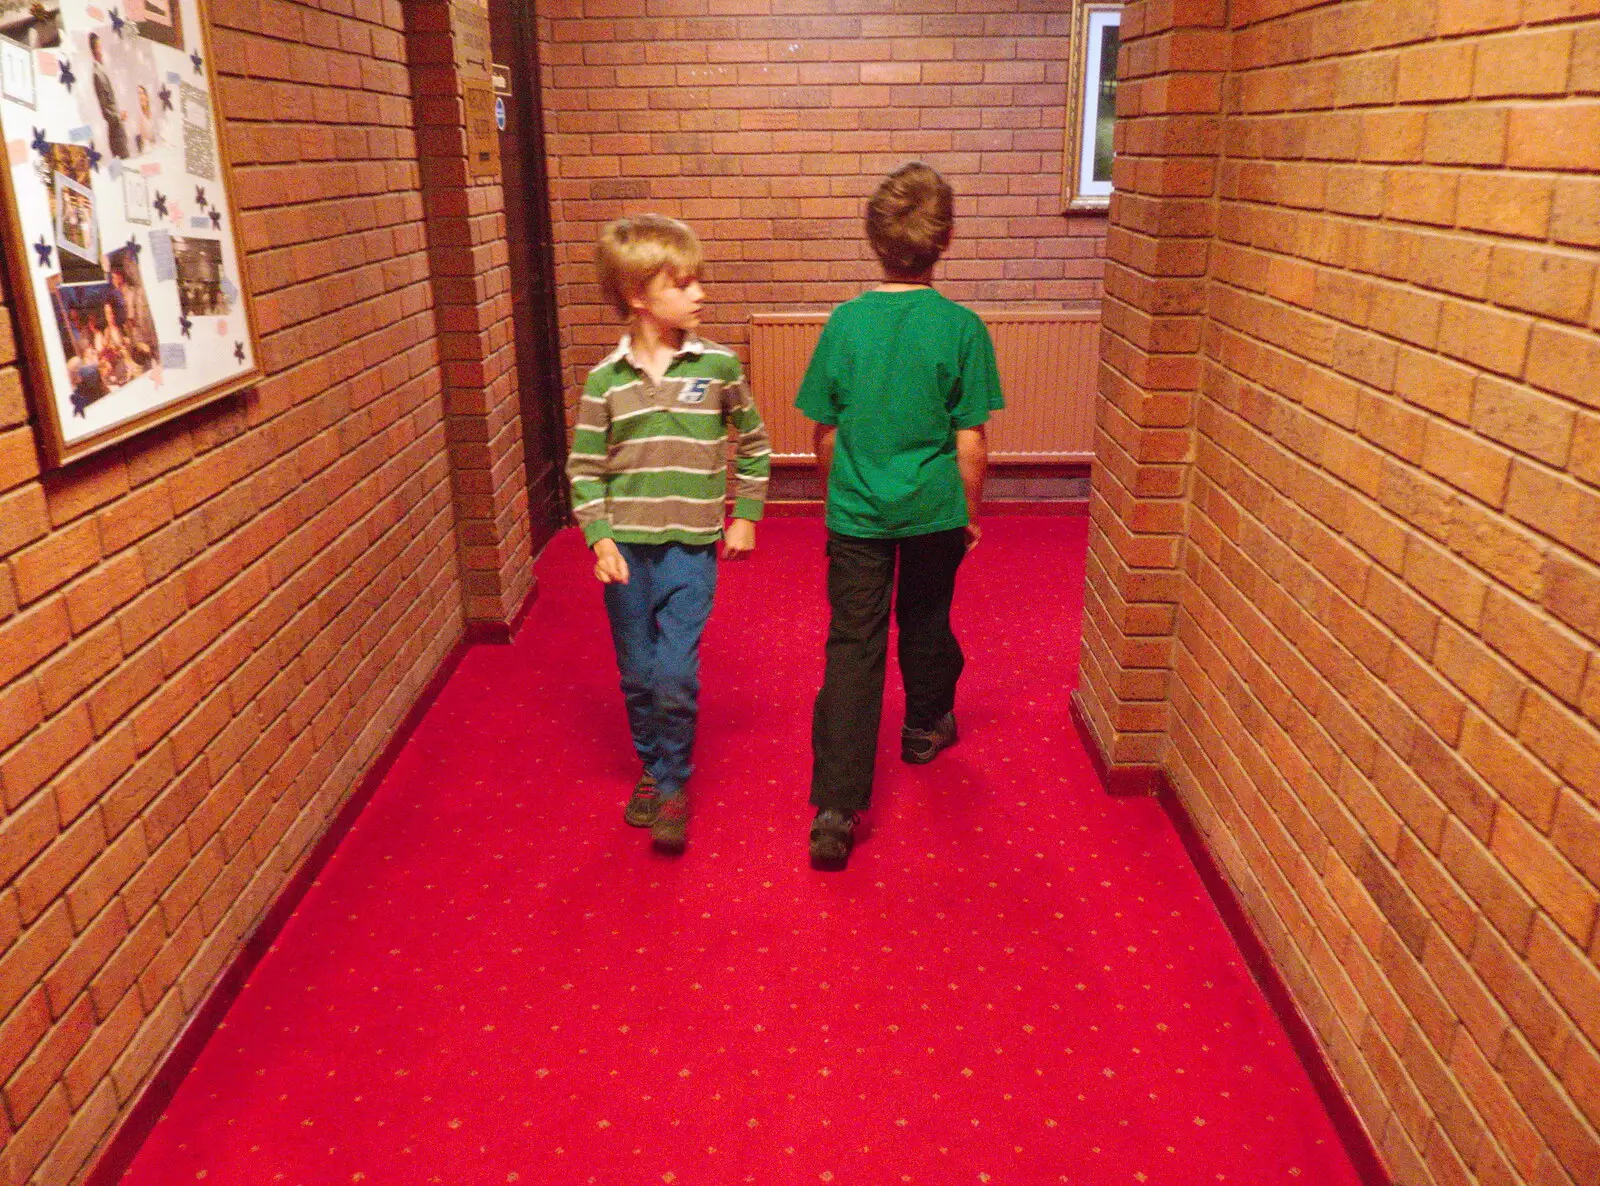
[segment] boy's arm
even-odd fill
[[[820,477],[825,491],[827,486],[832,462],[838,426],[820,423],[816,423],[813,432],[813,445]]]
[[[987,465],[986,431],[983,426],[956,429],[956,448],[958,464],[966,498],[969,520],[966,530],[966,547],[969,551],[978,544],[982,533],[978,520]]]
[[[742,375],[726,389],[726,418],[732,424],[735,435],[735,485],[732,518],[753,523],[763,517],[771,465],[771,450],[769,436],[745,380]]]
[[[595,393],[587,383],[579,406],[576,426],[567,464],[573,514],[584,535],[585,541],[592,548],[599,540],[612,538],[612,526],[607,512],[605,479],[609,445],[610,407],[604,393]]]

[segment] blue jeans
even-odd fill
[[[717,575],[716,545],[693,546],[678,544],[648,545],[618,543],[630,571],[629,583],[604,585],[604,596],[618,661],[622,689],[634,745],[645,770],[655,778],[662,799],[678,795],[692,772],[691,758],[698,708],[698,650],[702,632],[711,610]]]

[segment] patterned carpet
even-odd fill
[[[820,519],[768,519],[751,560],[726,566],[702,656],[705,687],[689,850],[676,860],[651,852],[647,833],[623,826],[619,812],[635,774],[598,590],[576,533],[558,535],[538,565],[543,589],[514,647],[473,649],[250,982],[123,1181],[139,1186],[496,1183],[720,1186],[727,1183],[1315,1184],[1359,1182],[1287,1041],[1247,974],[1168,822],[1153,800],[1112,800],[1099,792],[1067,716],[1078,645],[1085,519],[996,517],[960,577],[955,622],[970,659],[958,706],[963,741],[926,768],[897,761],[900,698],[892,659],[874,813],[846,872],[813,872],[805,858],[810,701],[820,678],[825,612]]]

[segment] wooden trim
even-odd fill
[[[1015,452],[990,456],[989,469],[1003,469],[1020,466],[1089,467],[1095,458],[1092,452],[1029,453]]]
[[[986,500],[981,507],[981,516],[1049,516],[1088,517],[1090,504],[1088,498],[1060,498],[1056,499],[1004,499]]]
[[[1072,33],[1068,52],[1069,71],[1065,141],[1063,147],[1062,194],[1068,199],[1063,214],[1090,212],[1105,214],[1109,209],[1110,195],[1086,195],[1079,192],[1081,161],[1085,133],[1085,88],[1088,51],[1089,16],[1091,12],[1124,11],[1126,6],[1124,0],[1073,0]]]
[[[194,391],[68,443],[64,434],[55,379],[49,363],[47,339],[60,332],[35,301],[34,269],[23,229],[21,206],[12,176],[0,181],[0,222],[6,229],[3,257],[17,322],[16,363],[26,380],[24,386],[36,451],[43,471],[62,468],[84,457],[117,446],[156,427],[258,386],[266,378],[243,226],[239,217],[226,121],[219,89],[211,36],[211,20],[207,0],[196,0],[197,53],[201,51],[218,173],[214,188],[221,190],[229,221],[225,234],[233,248],[243,332],[251,347],[251,366]],[[101,242],[102,256],[120,247]],[[13,138],[22,130],[12,128]]]
[[[831,313],[827,311],[816,312],[805,312],[777,313],[772,312],[752,314],[750,320],[752,325],[821,324],[825,324]]]

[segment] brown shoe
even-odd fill
[[[657,816],[651,827],[652,840],[656,847],[666,852],[679,853],[686,847],[686,832],[689,813],[687,797],[681,790],[678,795],[661,800]]]
[[[902,761],[912,764],[925,764],[932,761],[940,752],[956,743],[958,734],[954,711],[942,715],[928,731],[904,727],[901,734],[902,746]]]
[[[626,823],[636,827],[649,827],[653,825],[658,815],[660,804],[656,789],[656,779],[646,771],[636,785],[625,807],[624,816]]]
[[[828,808],[818,810],[811,826],[809,838],[809,854],[814,867],[827,868],[842,868],[847,861],[853,846],[857,817],[855,813]]]

